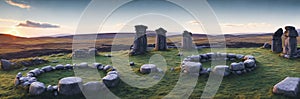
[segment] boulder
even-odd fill
[[[88,66],[89,68],[88,63],[84,62],[82,64],[81,62],[78,66],[76,63],[75,67],[82,68],[88,68]]]
[[[255,67],[256,64],[254,60],[252,59],[247,59],[249,60],[246,60],[245,59],[244,64],[246,68],[250,68]]]
[[[270,44],[266,42],[267,43],[263,43],[265,44],[261,47],[267,49],[271,49],[271,45]]]
[[[245,69],[244,63],[243,62],[239,62],[239,63],[234,62],[233,64],[232,62],[229,68],[230,70],[237,71],[241,71]]]
[[[73,66],[70,64],[66,64],[64,68],[67,69],[73,69]]]
[[[294,97],[299,96],[299,90],[300,82],[300,78],[294,77],[286,77],[284,80],[276,84],[273,88],[273,93],[278,94],[282,94],[288,96]]]
[[[1,69],[5,71],[10,70],[13,68],[12,65],[12,64],[9,60],[1,59]]]
[[[215,66],[212,71],[214,73],[218,75],[225,76],[226,76],[230,75],[231,71],[230,72],[229,66],[223,65],[217,65],[219,66]],[[225,72],[222,72],[223,71]]]
[[[181,65],[181,69],[186,72],[191,73],[199,73],[202,69],[202,64],[199,62],[187,62],[183,65]]]
[[[108,75],[113,74],[117,74],[118,75],[120,74],[116,71],[110,71],[106,74]]]
[[[79,88],[82,88],[82,79],[78,77],[68,77],[64,78],[63,77],[60,81],[59,79],[58,88],[58,92],[63,95],[73,95],[81,93],[81,89]]]
[[[106,76],[102,78],[104,84],[108,87],[114,87],[118,85],[119,81],[120,80],[118,75],[116,74],[109,74],[111,75],[106,75]]]
[[[32,84],[31,82],[29,89],[29,93],[32,95],[39,95],[43,93],[44,92],[46,87],[45,87],[44,83],[38,82],[33,82]]]
[[[113,67],[109,65],[107,65],[103,67],[103,70],[106,71],[112,69]]]
[[[59,64],[55,66],[55,69],[58,70],[62,70],[66,67],[63,66],[65,65]]]
[[[40,69],[39,68],[35,68],[35,69],[29,71],[29,73],[32,73],[34,75],[32,76],[37,76],[41,74]]]
[[[101,65],[102,67],[102,64],[100,63],[93,63],[93,68],[95,68],[99,69]]]
[[[140,67],[140,71],[141,73],[148,74],[152,72],[156,72],[157,70],[157,68],[155,64],[145,64]]]
[[[53,70],[52,66],[46,66],[44,67],[43,67],[40,69],[46,72],[49,72]]]

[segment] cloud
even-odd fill
[[[200,25],[201,23],[201,22],[194,20],[186,22],[189,24],[196,25]]]
[[[19,2],[18,2],[11,0],[5,0],[6,2],[7,3],[13,6],[19,7],[25,9],[29,9],[31,6],[27,4]]]
[[[272,24],[264,23],[249,23],[243,24],[229,23],[224,23],[226,24],[221,24],[221,26],[228,27],[246,27],[250,28],[261,27],[272,27],[273,25]]]
[[[26,27],[37,28],[59,28],[61,27],[57,25],[53,25],[48,23],[40,23],[27,20],[26,23],[20,23],[16,26],[22,27]]]

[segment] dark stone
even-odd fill
[[[107,66],[104,66],[103,70],[106,71],[113,68],[113,67],[109,65],[105,65]]]
[[[30,73],[34,74],[32,75],[36,77],[37,76],[41,74],[41,73],[39,68],[35,68],[35,69],[29,71],[29,73]]]
[[[64,78],[63,77],[60,81],[59,79],[58,88],[58,92],[63,95],[73,95],[81,93],[81,89],[79,88],[82,88],[82,79],[78,77],[68,77]]]
[[[129,66],[134,66],[136,64],[133,62],[128,63],[131,65]]]
[[[102,78],[103,82],[106,86],[110,88],[111,87],[116,87],[119,83],[120,80],[118,75],[116,74],[109,74],[111,75],[106,75],[106,76]]]
[[[271,49],[271,45],[270,44],[266,42],[265,44],[264,42],[263,48],[267,49]]]
[[[60,64],[59,64],[55,66],[56,70],[63,70],[65,68],[64,65]]]
[[[239,63],[234,62],[233,64],[232,62],[229,68],[230,70],[235,71],[241,71],[245,69],[244,63],[243,62],[239,62]]]
[[[64,68],[67,69],[73,69],[73,66],[70,64],[66,64]]]
[[[43,67],[40,69],[46,72],[49,72],[53,70],[52,66],[46,66],[44,67]]]
[[[1,59],[1,69],[5,71],[13,69],[12,66],[12,64],[9,60]]]
[[[157,69],[156,65],[152,64],[145,64],[140,67],[140,72],[146,74],[148,74],[152,72],[156,72],[157,70]]]
[[[299,96],[299,90],[300,82],[300,78],[292,77],[286,77],[284,80],[276,84],[273,88],[273,93],[280,94],[282,94],[288,96],[294,97]]]

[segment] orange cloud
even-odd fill
[[[31,6],[27,4],[13,1],[14,0],[5,0],[6,2],[7,3],[13,6],[19,7],[25,9],[29,9]]]

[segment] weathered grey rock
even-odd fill
[[[102,64],[100,63],[93,63],[93,68],[95,68],[99,69],[101,65],[102,67]]]
[[[236,58],[236,54],[230,53],[227,54],[227,58],[230,58],[228,59],[232,58]]]
[[[218,65],[217,67],[216,65],[212,71],[214,73],[222,76],[226,76],[230,75],[231,71],[230,72],[229,66],[223,65]],[[225,72],[222,72],[223,71]]]
[[[56,70],[63,70],[65,68],[64,65],[60,64],[59,64],[55,66]]]
[[[285,40],[284,46],[283,53],[289,55],[290,58],[292,58],[296,57],[297,53],[297,41],[298,33],[295,28],[296,27],[291,26],[287,26],[285,27],[286,31],[284,32]]]
[[[35,68],[35,69],[29,71],[29,73],[32,73],[34,75],[32,76],[37,76],[41,74],[40,69],[39,68]]]
[[[28,74],[27,72],[27,77],[33,77],[34,75],[34,74],[29,72]]]
[[[246,68],[250,68],[255,67],[256,64],[254,60],[252,59],[247,59],[249,60],[246,60],[245,59],[244,64]]]
[[[12,68],[12,64],[9,60],[1,59],[1,69],[5,71],[13,69]]]
[[[158,51],[165,50],[167,49],[166,32],[168,32],[162,28],[160,28],[154,31],[156,31],[156,39],[155,46],[155,50],[160,50]]]
[[[27,82],[29,79],[29,77],[20,77],[20,79],[19,79],[21,83]]]
[[[134,62],[130,62],[129,64],[130,66],[134,66],[136,64]]]
[[[22,73],[21,72],[17,72],[19,73],[16,75],[16,78],[18,78],[22,77]]]
[[[136,34],[134,42],[132,52],[131,50],[130,55],[134,55],[143,54],[147,52],[147,42],[146,29],[149,27],[142,25],[136,25],[135,28]]]
[[[202,60],[203,59],[208,59],[209,58],[207,54],[200,54]]]
[[[106,74],[108,75],[113,74],[117,74],[118,75],[120,74],[116,71],[110,71]]]
[[[46,66],[44,67],[43,67],[40,69],[46,72],[49,72],[53,70],[52,66]]]
[[[199,73],[202,69],[203,67],[201,63],[199,62],[187,62],[183,65],[181,65],[181,70],[186,72],[189,73]]]
[[[194,48],[193,44],[192,33],[187,31],[183,31],[185,32],[181,35],[183,36],[182,39],[182,49],[189,50],[193,49]]]
[[[251,59],[255,61],[256,60],[254,56],[250,55],[246,55],[245,57],[244,55],[244,60],[246,60]]]
[[[27,88],[31,85],[31,83],[27,81],[22,83],[21,82],[21,86]]]
[[[267,43],[263,43],[265,44],[261,47],[267,49],[271,49],[271,45],[270,44],[266,42]]]
[[[201,56],[199,55],[191,55],[193,56],[189,56],[190,60],[194,62],[200,62]]]
[[[37,78],[35,77],[30,77],[28,81],[30,83],[37,82]]]
[[[73,69],[73,66],[70,64],[66,64],[64,68],[67,69]]]
[[[108,87],[116,87],[119,83],[119,76],[116,74],[109,74],[111,75],[106,75],[106,76],[102,78],[104,84]]]
[[[145,64],[140,67],[140,72],[146,74],[148,74],[152,72],[157,72],[157,68],[155,64]]]
[[[88,50],[88,54],[91,56],[98,56],[99,55],[97,49],[96,48],[92,48]]]
[[[55,91],[54,90],[54,89],[52,85],[48,85],[46,90],[49,92]]]
[[[113,68],[111,65],[107,65],[103,67],[103,70],[106,71]]]
[[[88,57],[89,54],[88,51],[81,49],[76,49],[78,50],[73,50],[72,57],[77,58],[84,58]]]
[[[245,69],[244,63],[243,62],[239,62],[239,63],[234,62],[233,64],[232,62],[229,68],[230,70],[237,71],[241,71]]]
[[[17,86],[21,84],[21,83],[19,79],[20,78],[15,78],[14,81],[14,86]]]
[[[286,95],[287,96],[295,97],[298,96],[299,92],[300,80],[300,78],[294,77],[286,77],[284,80],[276,84],[273,88],[273,93]]]
[[[240,54],[236,54],[236,58],[239,59],[243,59],[244,57],[244,55]]]
[[[58,90],[59,94],[68,95],[73,95],[81,93],[81,89],[79,88],[82,88],[82,79],[78,77],[67,77],[65,78],[61,78],[63,79],[59,80],[58,86]]]
[[[273,35],[271,48],[273,52],[280,53],[283,51],[282,45],[282,41],[283,29],[281,28],[279,28]]]
[[[54,87],[53,85],[53,90],[56,91],[58,90],[58,86],[56,84]]]
[[[42,94],[45,90],[45,86],[44,83],[38,82],[33,82],[32,84],[31,82],[29,89],[29,93],[32,95],[38,95]]]
[[[89,68],[88,63],[84,62],[82,63],[73,65],[76,67],[79,68],[88,68],[88,66]]]

